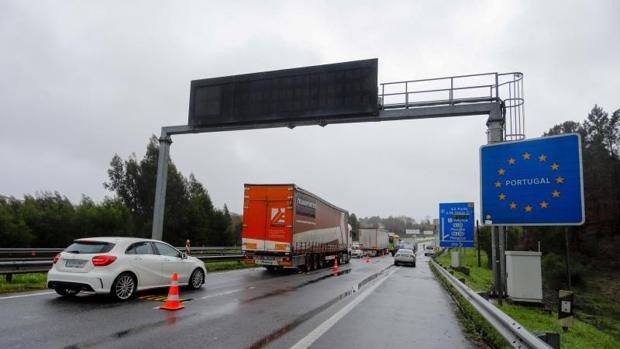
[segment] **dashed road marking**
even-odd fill
[[[294,345],[290,349],[304,349],[309,347],[324,334],[366,298],[377,288],[395,272],[399,269],[395,268],[385,277],[377,282],[340,310],[329,318]]]

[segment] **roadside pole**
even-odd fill
[[[476,220],[476,237],[477,255],[477,260],[478,266],[480,269],[481,265],[480,248],[480,235],[479,220]]]
[[[501,269],[499,264],[501,259],[503,259],[504,255],[500,245],[499,236],[501,233],[498,226],[492,226],[491,243],[492,241],[492,252],[493,288],[495,294],[498,298],[498,301],[501,306],[502,302],[503,291]],[[504,141],[504,116],[501,110],[499,108],[490,113],[487,123],[487,143],[489,144],[500,143]]]
[[[507,227],[502,225],[499,232],[499,258],[500,258],[499,262],[500,268],[499,272],[500,278],[500,300],[507,294],[506,285],[507,281],[506,276],[506,260],[505,256],[506,246],[506,237]]]
[[[569,240],[569,229],[567,225],[564,229],[565,245],[565,258],[566,270],[568,286],[568,290],[572,290],[572,286],[571,273],[570,267]]]
[[[162,240],[163,236],[163,227],[165,207],[165,203],[169,157],[169,152],[172,141],[169,135],[162,129],[162,133],[159,139],[158,172],[157,170],[155,200],[153,216],[152,234],[151,239]]]

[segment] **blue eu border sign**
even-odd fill
[[[439,234],[441,247],[474,247],[473,235],[474,227],[474,203],[439,203]]]
[[[579,134],[566,134],[564,135],[547,137],[515,142],[503,143],[482,146],[480,152],[481,174],[481,217],[484,224],[497,225],[582,225],[585,220],[582,167],[581,140]]]

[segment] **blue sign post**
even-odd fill
[[[481,217],[484,224],[497,225],[582,225],[585,220],[580,136],[576,133],[521,141],[481,146],[480,158],[481,166]]]
[[[474,240],[473,236],[474,226],[474,203],[440,203],[439,208],[439,234],[441,247],[474,247]]]

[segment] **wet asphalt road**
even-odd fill
[[[124,347],[147,348],[262,348],[287,348],[296,344],[320,348],[389,348],[401,346],[427,348],[462,348],[471,346],[465,339],[454,314],[454,307],[446,293],[434,278],[423,256],[419,256],[417,268],[392,267],[392,257],[374,258],[370,264],[358,259],[340,268],[340,273],[334,275],[329,268],[309,273],[270,273],[260,268],[208,274],[206,286],[196,291],[181,289],[181,298],[185,300],[185,309],[173,312],[156,309],[160,302],[139,299],[120,304],[102,296],[85,295],[72,298],[62,298],[49,291],[0,296],[0,348],[115,348]],[[138,296],[165,295],[168,290],[142,292]]]

